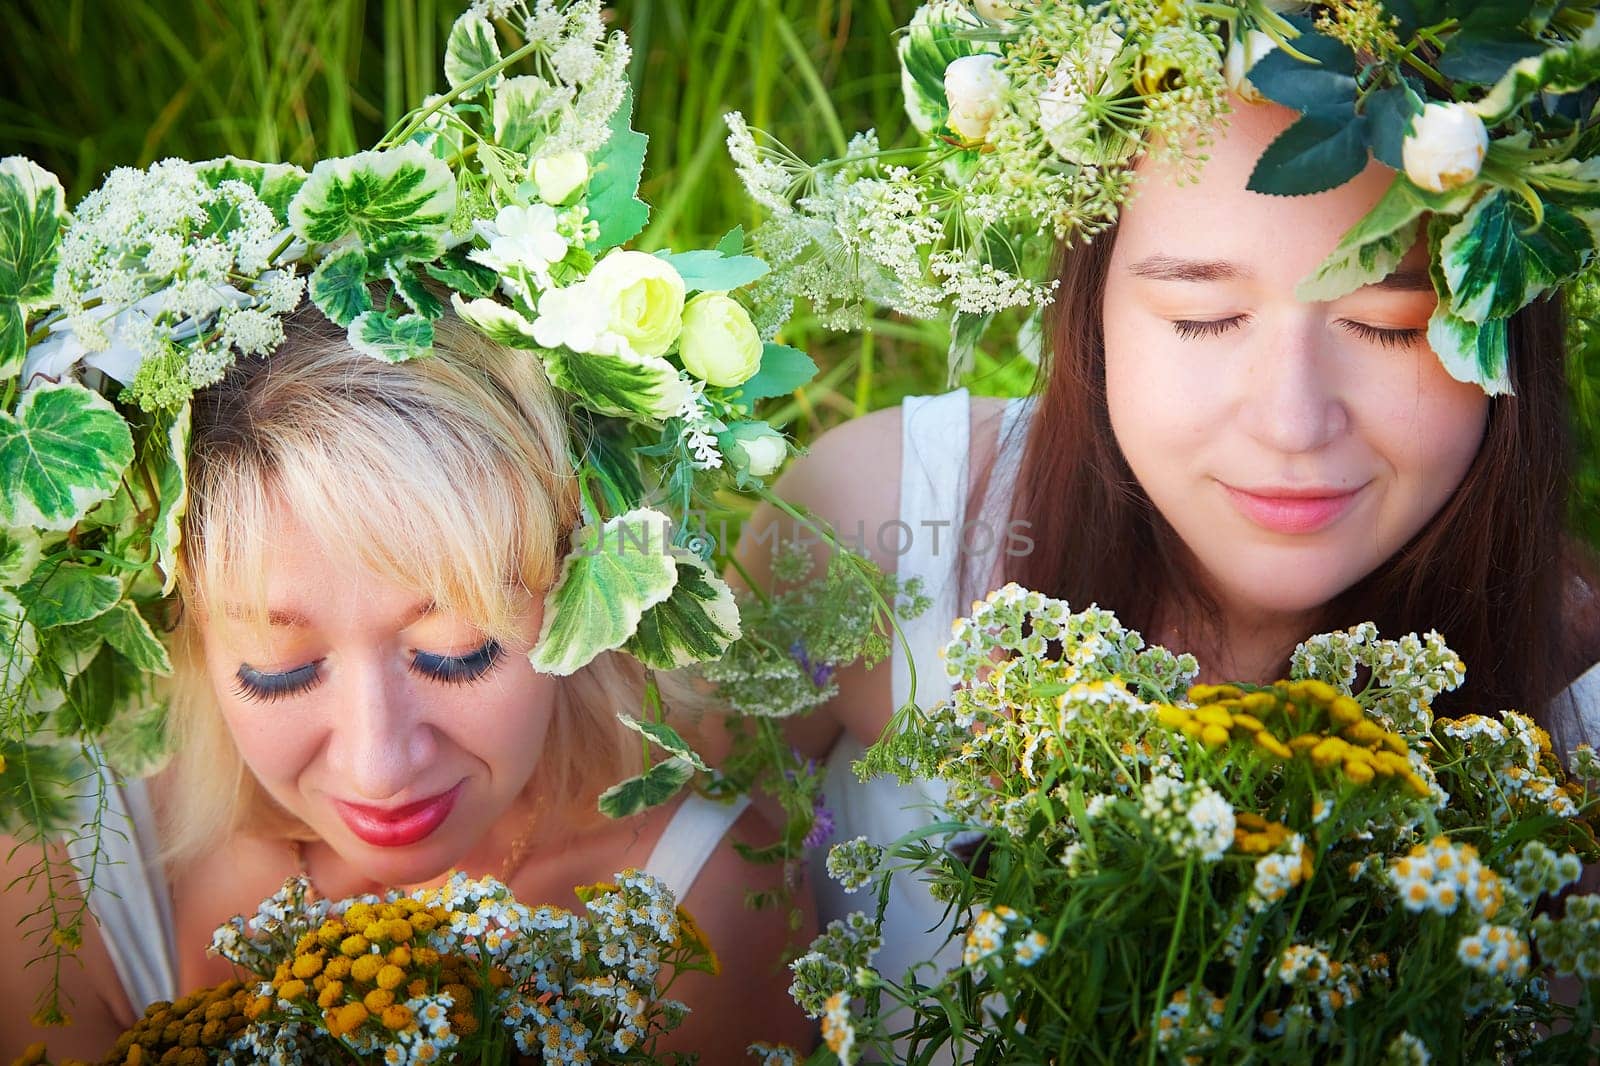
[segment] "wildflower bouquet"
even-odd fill
[[[754,241],[775,271],[759,285],[765,304],[780,317],[798,295],[840,329],[859,325],[863,303],[929,319],[953,310],[950,374],[960,374],[989,321],[1012,308],[1034,313],[1052,299],[1051,258],[1057,245],[1090,238],[1110,226],[1133,190],[1135,161],[1151,154],[1194,174],[1231,91],[1247,99],[1271,99],[1301,114],[1261,155],[1249,187],[1275,196],[1308,194],[1342,185],[1376,159],[1397,172],[1389,192],[1300,287],[1307,300],[1332,300],[1390,273],[1416,240],[1427,240],[1440,302],[1428,338],[1451,374],[1493,393],[1508,391],[1505,328],[1511,313],[1575,278],[1600,244],[1594,206],[1600,183],[1595,88],[1600,79],[1600,23],[1593,0],[1489,5],[1475,0],[1228,0],[1193,4],[1145,0],[933,0],[919,7],[899,42],[902,87],[915,141],[901,148],[871,130],[856,137],[841,157],[812,165],[729,114],[730,149],[751,197],[770,214]]]
[[[795,999],[822,1022],[828,1046],[845,1063],[869,1049],[917,1062],[937,1050],[959,1062],[1350,1062],[1587,1061],[1600,961],[1600,897],[1578,896],[1547,906],[1596,855],[1587,782],[1565,780],[1545,733],[1522,714],[1433,718],[1430,702],[1462,682],[1465,668],[1436,634],[1381,640],[1371,624],[1310,639],[1293,654],[1293,679],[1267,686],[1195,685],[1195,658],[1148,646],[1103,609],[1070,612],[1067,604],[1008,584],[956,623],[943,657],[956,691],[934,710],[904,715],[868,759],[877,769],[942,778],[950,788],[945,820],[929,834],[963,832],[960,849],[902,840],[891,852],[860,839],[830,853],[830,871],[850,889],[877,889],[880,918],[892,879],[917,875],[950,907],[945,949],[903,976],[872,970],[878,925],[867,913],[833,925],[793,967]],[[1585,983],[1576,1009],[1552,1002],[1543,967]],[[1584,779],[1600,772],[1593,750],[1579,748],[1574,765]],[[1554,1036],[1551,1022],[1578,1021]]]
[[[614,882],[580,888],[581,914],[552,906],[526,907],[492,877],[473,881],[458,873],[441,888],[337,901],[309,900],[304,878],[292,878],[250,918],[236,917],[216,930],[211,948],[253,976],[154,1005],[107,1055],[105,1062],[256,1063],[556,1063],[685,1062],[693,1059],[655,1054],[655,1040],[681,1023],[688,1009],[665,995],[679,974],[696,970],[716,972],[716,957],[693,921],[658,879],[627,869]]]

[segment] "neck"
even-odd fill
[[[1156,640],[1176,653],[1191,652],[1200,660],[1200,683],[1240,682],[1267,685],[1283,676],[1285,661],[1293,648],[1311,632],[1315,622],[1315,612],[1273,612],[1222,605],[1220,616],[1193,611],[1163,613],[1155,631],[1162,635]],[[1164,621],[1176,617],[1176,622]]]

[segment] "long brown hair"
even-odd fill
[[[1600,614],[1594,557],[1565,531],[1572,466],[1562,304],[1559,297],[1535,302],[1509,321],[1510,374],[1515,394],[1492,398],[1484,440],[1461,485],[1429,524],[1376,570],[1324,606],[1315,631],[1339,629],[1370,619],[1386,637],[1437,629],[1468,666],[1466,686],[1440,700],[1439,710],[1520,708],[1541,717],[1547,702],[1600,656]],[[1203,610],[1208,599],[1184,561],[1180,540],[1141,487],[1116,443],[1107,406],[1102,301],[1115,231],[1057,254],[1058,298],[1047,314],[1045,332],[1052,354],[1040,362],[1032,414],[1010,516],[1031,524],[1032,552],[1008,562],[1007,577],[1081,607],[1096,603],[1114,609],[1125,624],[1149,633],[1174,588],[1185,589]]]

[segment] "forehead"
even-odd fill
[[[1234,110],[1209,147],[1197,181],[1183,181],[1176,167],[1151,158],[1139,163],[1135,196],[1121,211],[1113,260],[1122,264],[1156,254],[1237,262],[1270,281],[1292,286],[1313,271],[1332,251],[1341,237],[1379,201],[1395,177],[1394,171],[1373,160],[1357,177],[1331,190],[1304,196],[1276,196],[1251,191],[1246,187],[1258,159],[1269,144],[1298,117],[1294,111],[1275,104],[1252,104],[1233,98]]]

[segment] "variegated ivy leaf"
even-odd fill
[[[176,586],[178,549],[181,541],[181,522],[188,503],[187,478],[187,463],[191,426],[191,405],[187,401],[172,414],[165,428],[166,452],[164,459],[157,466],[156,479],[160,502],[151,534],[152,545],[156,549],[158,566],[163,575],[162,594],[169,595]]]
[[[127,778],[147,777],[161,769],[172,753],[172,738],[167,728],[168,703],[160,695],[148,675],[132,674],[119,692],[118,704],[107,727],[98,740],[110,768]]]
[[[1577,91],[1594,80],[1595,72],[1600,69],[1600,22],[1592,22],[1576,41],[1560,44],[1537,56],[1525,58],[1515,63],[1473,108],[1491,130],[1507,119],[1523,105],[1542,92],[1558,94]]]
[[[540,637],[528,656],[536,669],[558,675],[569,675],[602,653],[622,646],[636,631],[646,610],[669,598],[677,579],[677,569],[668,548],[669,517],[657,511],[640,508],[577,531],[557,583],[546,598]]]
[[[40,384],[25,394],[14,416],[0,410],[0,526],[34,526],[54,530],[68,529],[96,503],[112,495],[133,457],[133,443],[127,423],[106,398],[74,382]]]
[[[95,619],[113,609],[122,598],[122,585],[115,577],[96,572],[81,564],[70,562],[54,562],[36,571],[28,582],[18,588],[17,593],[27,610],[29,621],[40,629],[74,625]]]
[[[361,314],[348,325],[347,338],[351,346],[361,352],[390,363],[397,363],[431,355],[435,329],[430,321],[417,314],[406,314],[395,317],[381,311],[371,310]]]
[[[338,251],[322,260],[313,271],[308,282],[308,291],[314,303],[328,318],[339,326],[346,327],[360,315],[372,309],[372,303],[367,284],[368,260],[364,251],[356,246]]]
[[[697,554],[675,547],[672,552],[677,569],[677,581],[668,599],[646,611],[625,649],[645,665],[664,670],[673,670],[690,664],[719,658],[741,633],[738,609],[731,589]]]
[[[643,356],[627,351],[612,355],[577,353],[564,349],[540,349],[547,372],[557,386],[573,394],[579,403],[601,414],[661,421],[671,416],[681,407],[687,389],[677,371],[666,359],[658,356]]]
[[[371,263],[396,264],[429,262],[441,256],[445,250],[442,239],[432,231],[400,230],[382,235],[366,246],[365,250]]]
[[[0,381],[5,381],[19,374],[23,366],[27,350],[25,317],[19,305],[11,301],[0,301]]]
[[[455,210],[456,185],[450,167],[417,144],[409,144],[388,150],[377,150],[319,162],[289,206],[289,222],[296,234],[313,243],[331,243],[352,234],[368,245],[387,234],[415,232],[442,238]]]
[[[1509,317],[1538,296],[1578,273],[1596,249],[1596,235],[1580,217],[1557,204],[1544,205],[1542,222],[1537,222],[1527,204],[1517,195],[1498,188],[1481,199],[1445,234],[1441,247],[1441,262],[1451,295],[1451,315],[1480,324],[1492,319]]]
[[[42,553],[42,541],[35,531],[26,527],[0,528],[0,586],[17,586],[28,580],[40,560]]]
[[[385,273],[404,303],[416,314],[431,322],[436,320],[443,314],[444,304],[422,281],[418,274],[409,266],[390,260],[385,263]]]
[[[610,818],[625,818],[666,802],[676,795],[693,776],[694,768],[688,761],[676,757],[654,765],[644,773],[606,789],[599,798],[599,810]]]
[[[1429,322],[1427,339],[1448,373],[1457,380],[1477,384],[1489,395],[1508,394],[1512,392],[1508,371],[1509,357],[1506,338],[1506,320],[1496,318],[1481,326],[1451,314],[1449,300],[1441,298]],[[1435,216],[1428,222],[1429,270],[1436,292],[1446,292],[1448,284],[1444,274],[1441,247],[1451,224],[1447,218]]]
[[[81,799],[84,780],[95,772],[84,760],[78,744],[34,744],[7,737],[0,740],[0,831],[11,836],[29,838],[31,834],[53,834],[83,827]]]
[[[531,323],[514,309],[488,297],[464,302],[456,292],[451,294],[451,304],[457,316],[492,340],[504,346],[525,349],[537,348]]]
[[[224,181],[239,181],[249,186],[271,210],[280,223],[287,224],[289,204],[308,178],[306,170],[292,164],[276,163],[263,163],[239,159],[232,155],[195,164],[196,173],[212,187],[218,186]]]
[[[0,233],[6,237],[0,245],[0,304],[11,303],[25,311],[49,304],[61,231],[67,221],[63,187],[54,175],[20,155],[0,159]]]
[[[919,7],[898,44],[902,88],[907,114],[919,133],[927,136],[945,123],[950,112],[944,85],[945,70],[955,59],[995,49],[964,34],[982,28],[981,23],[953,4],[934,3]]]
[[[1433,193],[1419,188],[1402,175],[1397,175],[1382,199],[1353,227],[1343,235],[1338,246],[1311,276],[1301,281],[1295,293],[1302,301],[1333,301],[1391,274],[1416,240],[1419,223],[1425,214],[1453,216],[1464,210],[1478,190],[1470,185],[1443,193]]]
[[[10,590],[0,589],[0,695],[8,696],[18,690],[32,669],[39,647],[38,630],[27,620],[21,601]]]
[[[527,153],[548,130],[551,120],[550,108],[557,100],[552,96],[553,87],[542,78],[524,75],[506,79],[495,92],[493,114],[494,136],[500,146],[519,153]]]
[[[91,622],[91,629],[113,647],[142,672],[166,676],[172,672],[171,662],[165,647],[133,603],[123,599]]]
[[[706,772],[709,768],[683,737],[672,727],[662,722],[640,719],[626,712],[619,712],[617,716],[620,722],[628,728],[645,736],[656,746],[671,756],[683,758],[699,771]]]
[[[456,20],[449,35],[445,60],[445,76],[451,88],[457,89],[502,61],[495,29],[491,22],[481,14],[469,10]],[[486,85],[482,83],[459,94],[458,99],[470,99],[478,95],[484,87],[493,88],[502,80],[497,73]]]

